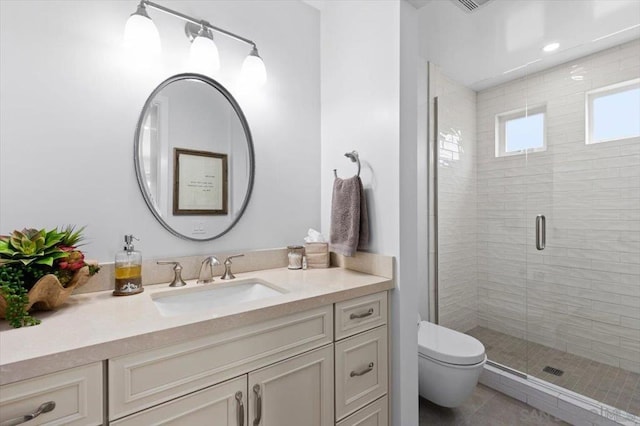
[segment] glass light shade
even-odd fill
[[[258,54],[255,47],[245,59],[242,66],[240,78],[243,85],[257,88],[262,86],[266,83],[267,79],[266,69],[264,63]]]
[[[214,40],[205,36],[198,36],[193,39],[190,49],[190,68],[202,74],[210,74],[220,69],[220,60],[218,50]]]
[[[124,35],[124,44],[126,48],[140,52],[147,52],[157,54],[161,52],[161,45],[158,31],[152,20],[148,17],[136,12],[130,16],[126,23]]]

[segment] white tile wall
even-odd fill
[[[441,265],[453,276],[455,256],[459,256],[458,267],[469,272],[468,279],[454,281],[474,295],[473,284],[477,279],[477,318],[480,325],[640,373],[640,139],[585,145],[585,91],[626,80],[640,77],[640,40],[632,42],[477,93],[477,150],[464,146],[476,160],[475,167],[459,161],[440,173],[453,182],[466,184],[456,193],[444,183],[439,194],[449,220],[441,220],[441,249],[449,249],[452,256],[445,256]],[[547,151],[527,155],[495,158],[494,120],[496,114],[538,103],[547,103]],[[464,94],[457,105],[446,109],[452,116],[443,115],[440,119],[472,125],[460,112],[470,110],[471,94]],[[547,247],[543,252],[535,250],[534,227],[537,213],[547,217]],[[454,93],[463,93],[448,81],[442,85]],[[469,188],[467,180],[476,175],[476,192]],[[469,198],[455,210],[456,195]],[[474,236],[478,240],[475,258],[471,247]],[[570,79],[579,72],[585,77],[581,82]],[[447,303],[440,303],[441,318],[447,311]],[[477,206],[476,215],[467,210],[474,202]],[[455,287],[453,282],[445,282],[445,288]],[[450,324],[457,322],[447,314]],[[474,219],[477,232],[471,229]],[[477,268],[470,266],[473,258]]]
[[[438,97],[438,209],[439,231],[439,305],[440,325],[464,332],[477,326],[477,263],[476,240],[477,231],[476,182],[476,93],[469,89],[445,77],[437,67],[429,66],[429,89],[432,97]]]

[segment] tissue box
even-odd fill
[[[330,264],[330,259],[329,252],[328,243],[324,242],[315,242],[311,243],[305,243],[305,253],[307,260],[307,264],[308,268],[328,268]]]

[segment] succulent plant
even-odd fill
[[[19,231],[14,231],[10,236],[0,236],[0,265],[20,262],[26,266],[32,263],[51,266],[56,259],[65,258],[70,254],[58,247],[65,237],[71,239],[75,238],[77,243],[78,238],[73,235],[80,233],[74,233],[72,228],[67,233],[68,228],[60,233],[56,228],[48,232],[44,229],[38,230],[30,228]]]
[[[19,327],[39,324],[40,320],[30,316],[27,307],[29,303],[29,292],[41,278],[48,274],[54,274],[62,287],[66,287],[72,282],[74,275],[84,267],[88,266],[89,277],[93,275],[101,269],[98,265],[85,263],[84,253],[76,248],[83,239],[82,232],[86,228],[82,227],[76,230],[75,226],[68,225],[60,230],[56,228],[49,231],[29,228],[14,232],[7,236],[0,236],[0,296],[6,302],[5,317],[12,327]]]

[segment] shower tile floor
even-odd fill
[[[629,371],[608,365],[582,357],[518,338],[482,327],[477,327],[466,333],[481,341],[484,345],[489,359],[493,361],[583,395],[628,412],[640,417],[640,375]],[[565,371],[561,377],[543,371],[544,366],[549,366]],[[526,359],[530,360],[528,367]]]

